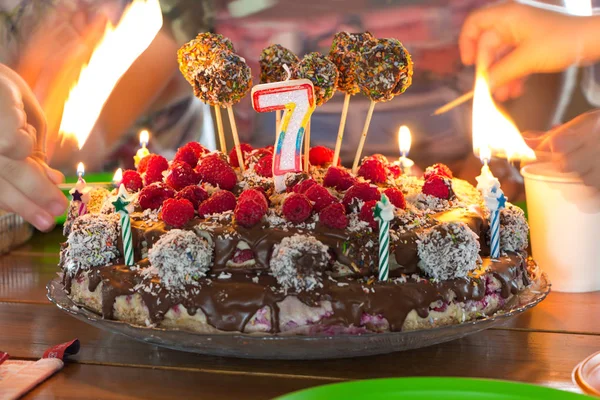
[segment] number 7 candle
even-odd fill
[[[302,145],[306,129],[311,116],[316,106],[314,92],[314,87],[311,81],[307,79],[299,79],[256,85],[252,90],[252,102],[254,109],[258,112],[270,112],[280,110],[285,110],[283,116],[279,134],[276,140],[273,164],[273,174],[275,189],[280,192],[285,190],[285,174],[292,172],[302,172],[302,166],[301,158],[302,152]]]

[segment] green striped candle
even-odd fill
[[[120,213],[120,219],[122,238],[124,258],[125,265],[130,266],[135,265],[133,248],[131,227],[129,213],[127,207],[130,203],[127,199],[128,193],[124,186],[121,183],[116,201],[112,203],[115,207],[115,212]]]
[[[394,207],[390,202],[388,198],[385,194],[382,194],[380,200],[376,205],[374,209],[374,216],[379,224],[379,259],[378,272],[379,270],[378,279],[381,281],[387,281],[389,274],[389,243],[390,237],[389,233],[390,221],[392,221],[394,217]]]

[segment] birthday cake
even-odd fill
[[[179,149],[171,162],[155,153],[142,158],[136,170],[125,171],[118,190],[95,189],[75,194],[64,229],[67,240],[62,247],[60,263],[65,291],[75,303],[105,317],[138,325],[205,333],[273,335],[358,334],[425,329],[462,323],[499,313],[541,276],[537,266],[527,254],[528,228],[523,211],[507,202],[498,208],[495,220],[487,197],[466,181],[455,178],[448,167],[439,163],[426,169],[422,177],[407,174],[400,162],[390,162],[380,154],[358,159],[352,171],[338,164],[337,152],[318,145],[301,155],[297,144],[291,170],[283,171],[287,130],[293,123],[285,117],[276,147],[255,148],[243,143],[226,154],[190,142]],[[398,41],[374,38],[368,33],[356,35],[342,33],[337,35],[329,58],[313,52],[300,60],[281,46],[270,46],[261,55],[261,80],[266,84],[297,76],[317,105],[329,99],[336,87],[353,95],[360,91],[375,101],[388,101],[411,85],[412,61]],[[180,67],[199,98],[212,105],[229,107],[246,94],[251,86],[250,72],[242,59],[233,53],[233,44],[218,35],[203,34],[182,48],[179,55]],[[490,258],[490,240],[496,248],[497,256]],[[290,66],[268,69],[283,60]],[[500,222],[494,233],[489,220]]]

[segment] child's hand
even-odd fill
[[[595,44],[600,33],[600,21],[598,17],[581,17],[571,16],[511,2],[507,2],[482,8],[474,12],[466,19],[461,32],[459,42],[461,58],[466,65],[471,65],[476,63],[478,67],[488,68],[490,81],[497,99],[503,100],[520,95],[523,85],[523,79],[532,73],[547,72],[559,72],[575,64],[584,64],[594,62],[600,58],[600,47]]]
[[[41,230],[50,230],[54,224],[54,216],[62,215],[67,206],[67,200],[56,185],[64,179],[61,173],[48,167],[44,159],[44,149],[45,122],[39,104],[25,83],[12,71],[0,64],[0,209],[17,213]]]
[[[550,153],[552,161],[556,163],[562,172],[572,172],[578,174],[586,185],[595,188],[600,191],[600,160],[598,156],[600,152],[600,110],[585,113],[541,136],[534,138],[524,135],[528,144],[538,153]]]

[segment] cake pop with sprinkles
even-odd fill
[[[226,51],[233,52],[234,48],[232,42],[227,38],[219,34],[207,32],[198,34],[196,38],[186,43],[178,50],[177,54],[180,71],[189,83],[193,85],[195,70],[200,66],[206,66],[212,63],[213,59],[221,52]]]
[[[364,45],[374,39],[370,32],[358,33],[338,32],[334,37],[329,55],[329,57],[336,66],[339,73],[339,77],[337,85],[337,89],[351,95],[357,94],[360,90],[356,77],[356,68],[357,62],[361,55]]]
[[[296,75],[296,66],[300,61],[298,57],[290,50],[278,44],[274,44],[262,50],[259,60],[260,68],[260,83],[266,83],[277,82],[286,80],[288,76],[288,72],[285,70],[284,65],[287,65],[291,74]]]
[[[313,83],[316,102],[317,106],[323,105],[332,97],[335,92],[339,75],[336,65],[325,56],[317,52],[313,52],[304,56],[298,65],[297,78],[309,79]]]
[[[244,59],[231,52],[222,52],[215,57],[212,63],[205,67],[201,66],[195,71],[192,84],[196,96],[204,102],[214,106],[219,105],[224,107],[228,107],[237,103],[245,96],[252,86],[252,80],[251,71]]]
[[[401,43],[395,39],[375,39],[365,43],[361,56],[358,60],[357,64],[356,73],[358,85],[363,93],[373,101],[378,102],[383,102],[390,101],[395,96],[404,92],[412,84],[413,64],[410,55]]]

